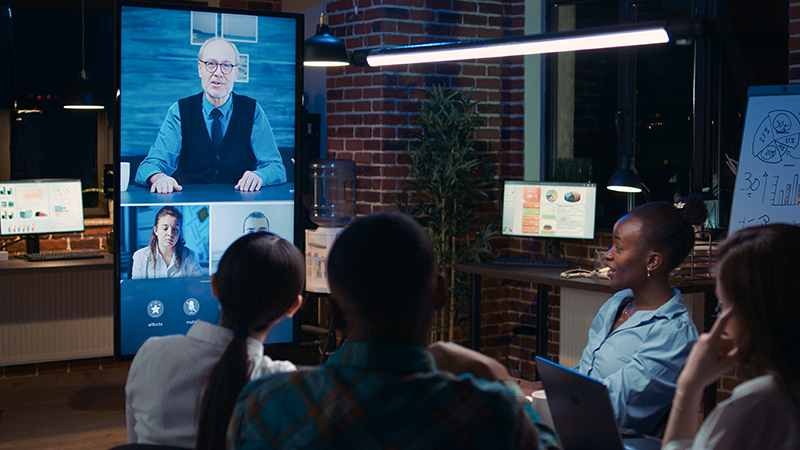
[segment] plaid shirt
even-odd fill
[[[516,387],[516,392],[504,384],[477,379],[470,375],[456,376],[448,372],[437,371],[432,356],[421,347],[357,342],[343,344],[323,366],[302,368],[296,372],[271,375],[249,383],[240,394],[228,431],[228,448],[240,450],[272,448],[297,449],[433,449],[448,448],[471,449],[560,449],[559,440],[550,429],[539,423],[539,418]]]

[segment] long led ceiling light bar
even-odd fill
[[[491,39],[419,44],[357,51],[354,55],[354,64],[363,61],[370,66],[395,65],[440,62],[539,54],[648,45],[668,43],[671,39],[665,22],[650,22],[636,24],[533,35]]]

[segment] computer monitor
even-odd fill
[[[38,253],[38,235],[55,233],[84,232],[84,222],[81,179],[39,179],[35,180],[0,181],[0,236],[25,236],[27,243],[26,253]]]
[[[302,83],[303,16],[299,14],[214,8],[194,4],[163,5],[122,1],[118,8],[119,34],[119,118],[117,122],[117,173],[129,177],[116,185],[116,243],[117,273],[119,277],[115,326],[115,354],[120,359],[132,358],[148,337],[185,333],[198,319],[219,324],[220,305],[212,293],[210,281],[225,250],[248,230],[265,228],[302,248],[303,231],[299,229],[302,203],[294,183],[304,162],[299,151]],[[200,159],[181,156],[176,161],[175,179],[180,169],[194,177],[194,181],[180,181],[182,190],[167,194],[153,193],[135,176],[144,158],[151,156],[151,148],[163,136],[161,131],[173,103],[193,98],[200,99],[203,91],[199,70],[215,74],[225,68],[219,64],[213,73],[198,62],[198,52],[204,41],[218,36],[234,43],[241,55],[232,93],[252,99],[264,110],[286,173],[286,183],[261,187],[260,191],[242,192],[234,188],[235,182],[215,180],[214,165],[203,178],[192,172]],[[193,253],[191,267],[184,265],[179,275],[166,277],[145,271],[134,263],[134,254],[149,247],[158,215],[162,210],[182,218],[180,229],[183,246]],[[299,344],[300,318],[285,319],[274,326],[264,342],[269,345]],[[189,126],[191,109],[182,109],[189,103],[180,103],[180,120]],[[256,151],[246,156],[253,157],[251,172],[262,168]],[[224,136],[242,142],[246,135],[226,132]],[[199,139],[183,133],[185,146]],[[257,226],[245,222],[251,217],[259,218]],[[229,131],[241,129],[234,124],[235,116],[231,119]],[[202,115],[194,128],[202,131]],[[233,113],[248,114],[248,106]]]
[[[568,183],[529,181],[505,180],[504,185],[502,215],[502,234],[508,236],[530,237],[560,239],[593,239],[595,231],[596,183]]]

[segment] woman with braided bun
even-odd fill
[[[690,195],[677,203],[649,202],[634,209],[617,221],[613,229],[613,244],[605,254],[611,286],[619,290],[600,309],[593,320],[589,332],[588,343],[575,370],[594,379],[600,380],[607,386],[619,426],[639,434],[658,434],[671,402],[677,378],[698,335],[678,289],[669,286],[670,272],[684,260],[694,245],[694,226],[703,223],[707,216],[705,204],[697,195]],[[523,382],[523,388],[539,388],[533,384]]]
[[[212,449],[224,448],[226,430],[237,397],[242,387],[251,380],[270,373],[292,371],[297,368],[289,361],[274,361],[264,354],[263,342],[272,326],[284,317],[291,317],[301,306],[305,271],[303,255],[293,244],[271,233],[259,232],[242,236],[227,249],[220,262],[218,272],[211,277],[212,291],[221,304],[220,326],[197,320],[186,334],[151,338],[142,345],[131,365],[126,385],[126,417],[129,442],[168,445],[185,448]]]

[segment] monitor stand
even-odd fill
[[[560,240],[556,238],[546,238],[545,243],[545,259],[558,260],[562,259],[560,249]]]
[[[29,254],[35,253],[39,253],[39,239],[38,235],[25,235],[26,245],[26,253]]]

